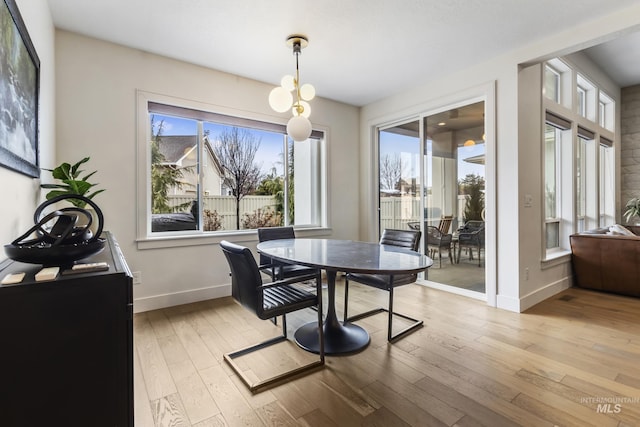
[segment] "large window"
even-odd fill
[[[145,166],[147,185],[146,233],[138,233],[147,236],[185,235],[255,229],[261,227],[292,225],[299,227],[317,227],[326,225],[325,198],[324,134],[315,130],[307,141],[295,142],[287,136],[285,126],[276,124],[155,102],[147,102],[147,141]]]
[[[615,192],[613,138],[613,125],[615,118],[615,102],[585,75],[579,73],[571,63],[556,58],[545,63],[543,70],[543,103],[545,107],[543,147],[543,180],[544,208],[543,231],[544,238],[543,259],[550,260],[569,253],[569,236],[573,233],[613,224],[615,220]]]

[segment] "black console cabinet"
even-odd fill
[[[133,380],[132,277],[117,243],[109,232],[105,232],[102,237],[107,239],[106,247],[99,253],[81,261],[85,263],[106,262],[110,265],[108,271],[90,272],[72,275],[60,275],[53,281],[35,282],[34,276],[43,266],[15,262],[8,260],[0,264],[0,279],[9,273],[26,272],[26,278],[18,285],[0,285],[0,425],[9,427],[20,426],[110,426],[133,426]]]

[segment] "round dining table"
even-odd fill
[[[335,293],[337,272],[393,275],[417,273],[425,270],[433,264],[431,258],[406,248],[375,243],[345,240],[305,238],[266,240],[257,245],[258,252],[275,260],[285,263],[302,265],[326,270],[328,305],[324,326],[325,353],[330,354],[340,354],[356,352],[366,347],[370,340],[368,332],[363,328],[350,322],[344,323],[338,320],[335,307]],[[295,340],[299,346],[308,351],[319,353],[319,336],[317,322],[310,322],[297,329],[294,335]]]

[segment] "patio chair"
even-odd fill
[[[348,273],[345,278],[344,322],[351,322],[383,312],[388,312],[388,326],[387,337],[389,342],[394,342],[423,325],[423,321],[393,311],[393,302],[394,288],[400,286],[414,283],[417,279],[417,274],[405,274],[393,275]],[[369,286],[388,291],[389,295],[388,309],[382,308],[378,308],[350,317],[348,315],[348,297],[349,281],[354,281]],[[414,230],[403,230],[385,229],[380,240],[380,244],[402,247],[417,251],[420,242],[421,232]],[[395,334],[392,333],[392,327],[393,315],[401,317],[412,322],[408,327]]]
[[[449,231],[453,218],[452,214],[448,216],[442,216],[439,223],[438,227],[439,231],[443,234],[449,234]]]
[[[452,249],[452,234],[446,234],[439,229],[433,226],[427,226],[426,231],[427,243],[430,258],[434,258],[436,253],[438,254],[439,263],[439,267],[442,268],[442,251],[443,249],[447,251],[451,264],[453,264]]]
[[[478,266],[481,267],[481,252],[484,248],[485,242],[484,221],[471,220],[466,222],[464,226],[459,230],[457,248],[457,262],[461,261],[460,260],[461,249],[464,248],[469,251],[469,258],[473,261],[473,249],[477,250],[478,254]]]
[[[306,266],[282,263],[271,259],[271,258],[261,254],[260,257],[260,270],[267,274],[274,280],[279,280],[317,273],[318,270]],[[291,239],[295,238],[294,229],[290,226],[284,227],[271,227],[257,228],[259,242],[282,239]]]
[[[228,262],[231,271],[232,283],[232,297],[247,309],[255,313],[258,318],[265,320],[282,315],[282,335],[237,351],[224,354],[224,359],[247,386],[252,393],[256,393],[287,379],[310,372],[324,365],[324,342],[322,318],[322,306],[321,277],[319,272],[312,273],[307,275],[263,284],[260,271],[253,255],[248,248],[225,241],[221,241],[220,246]],[[239,367],[233,359],[287,340],[286,314],[295,311],[310,307],[317,307],[317,315],[320,347],[318,360],[263,380],[252,382],[246,373],[246,367]],[[317,293],[310,293],[291,285],[302,280],[315,280]]]
[[[437,228],[444,234],[448,234],[451,225],[453,220],[453,216],[441,216]],[[416,221],[412,221],[407,223],[408,227],[413,230],[420,230],[420,222]],[[426,228],[431,221],[426,219],[424,222]]]

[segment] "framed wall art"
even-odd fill
[[[15,0],[0,0],[0,165],[31,177],[39,177],[38,138],[39,80],[40,62],[19,11]]]

